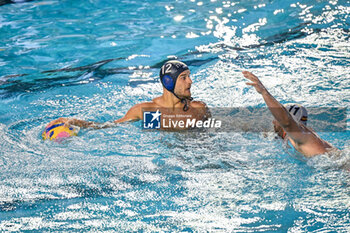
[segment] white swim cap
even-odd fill
[[[293,103],[290,103],[283,105],[290,114],[296,122],[301,123],[305,125],[307,125],[308,114],[306,108],[299,104]]]

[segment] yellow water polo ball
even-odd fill
[[[43,133],[42,132],[42,136],[44,140],[48,139],[56,141],[60,141],[66,138],[77,135],[77,130],[72,127],[69,127],[65,126],[65,123],[57,123],[55,124],[46,126],[46,127]]]

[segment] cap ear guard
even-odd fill
[[[175,85],[174,81],[172,77],[168,75],[164,75],[162,78],[162,83],[163,85],[167,90],[172,92],[174,90],[175,86]]]

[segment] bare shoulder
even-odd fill
[[[150,105],[149,102],[143,102],[145,103],[140,103],[136,104],[129,109],[125,116],[113,122],[118,123],[119,123],[127,121],[141,120],[142,118],[142,113],[143,109],[148,107]]]
[[[203,101],[191,101],[191,106],[195,108],[207,108],[206,102],[205,104]]]
[[[326,141],[322,139],[312,130],[305,126],[302,126],[303,131],[300,136],[296,136],[297,134],[294,135],[294,143],[292,143],[296,148],[296,149],[307,157],[310,157],[328,152],[328,150],[333,149],[335,149],[331,144]]]
[[[142,116],[142,112],[145,111],[153,110],[155,107],[159,107],[158,106],[156,103],[152,102],[141,102],[143,103],[139,103],[135,105],[129,110],[130,112],[136,114],[141,120]]]
[[[139,116],[141,116],[141,114],[143,110],[144,109],[151,108],[155,105],[151,102],[145,102],[141,103],[135,104],[133,107],[132,106],[128,112],[135,114]]]
[[[158,104],[154,103],[156,102],[150,101],[152,102],[146,102],[140,103],[135,105],[134,107],[141,109],[140,110],[144,109],[151,108],[159,107]]]
[[[211,113],[208,107],[207,107],[206,103],[205,103],[201,101],[192,101],[191,103],[191,107],[195,109],[196,109],[197,114],[201,115],[203,119],[207,119],[211,117]]]

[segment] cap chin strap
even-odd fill
[[[185,98],[181,98],[177,95],[176,95],[174,91],[171,92],[175,95],[173,96],[178,97],[176,98],[180,99],[181,103],[182,103],[184,104],[183,111],[187,111],[189,109],[188,104],[188,100],[191,101],[194,99],[191,97]]]

